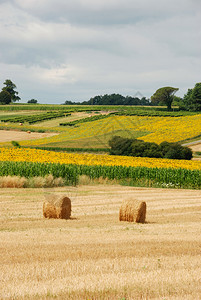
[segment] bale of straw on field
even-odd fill
[[[123,201],[119,211],[119,220],[122,221],[134,222],[141,223],[145,223],[146,215],[146,202],[144,202],[134,199],[128,199]]]
[[[43,216],[46,218],[66,219],[69,219],[71,215],[71,201],[67,196],[59,195],[50,195],[46,196],[46,199],[43,204]]]

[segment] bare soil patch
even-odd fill
[[[56,135],[58,134],[56,133],[43,133],[33,132],[29,133],[24,131],[16,131],[4,130],[0,130],[0,142],[9,142],[14,140],[15,141],[29,140],[36,139],[44,138],[49,137]]]
[[[191,148],[193,152],[201,152],[201,142],[198,143],[194,145],[190,145],[189,148]]]
[[[201,291],[200,277],[201,271],[200,261],[201,231],[201,190],[151,189],[104,185],[89,186],[67,187],[47,189],[0,189],[0,255],[1,259],[0,270],[0,278],[1,284],[0,299],[84,299],[109,300],[126,299],[185,299],[191,300],[200,299]],[[47,219],[43,218],[42,205],[48,193],[67,195],[72,200],[72,220]],[[145,224],[139,224],[119,221],[119,209],[123,200],[127,199],[131,197],[147,203],[147,215]]]

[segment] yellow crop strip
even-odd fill
[[[114,135],[118,135],[118,131],[124,131],[128,133],[129,137],[136,136],[136,133],[141,132],[141,133],[146,132],[144,136],[138,138],[148,142],[154,142],[158,144],[164,141],[171,142],[176,142],[195,137],[201,134],[201,114],[196,115],[177,117],[159,117],[137,116],[112,116],[105,119],[84,123],[74,127],[58,127],[53,129],[61,132],[59,135],[47,138],[25,141],[21,141],[20,144],[24,146],[38,145],[76,140],[87,138],[92,138],[114,133]]]
[[[146,158],[136,157],[118,156],[106,155],[84,154],[80,154],[62,153],[50,151],[24,148],[0,148],[0,161],[30,162],[49,163],[69,164],[84,165],[90,165],[113,166],[140,167],[157,168],[168,168],[179,169],[179,168],[191,170],[201,170],[201,162],[197,161],[175,160],[168,159]]]

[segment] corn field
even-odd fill
[[[142,181],[146,182],[147,186],[171,187],[201,189],[201,170],[174,169],[168,168],[159,168],[137,167],[113,166],[109,166],[95,165],[91,166],[83,165],[69,164],[45,163],[23,162],[15,162],[5,161],[0,163],[0,176],[19,176],[29,178],[37,176],[45,177],[46,175],[51,174],[56,178],[61,176],[65,181],[65,185],[76,185],[78,182],[79,175],[87,175],[92,179],[103,178],[107,178],[111,180],[116,180],[122,183],[130,182],[130,184],[137,185]]]

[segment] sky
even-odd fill
[[[201,0],[195,0],[42,0],[0,0],[0,90],[5,80],[10,79],[17,87],[21,99],[20,103],[25,103],[31,99],[36,99],[39,103],[56,104],[61,104],[68,100],[77,102],[86,101],[97,95],[117,93],[127,96],[143,95],[149,99],[159,87],[170,86],[180,88],[176,95],[181,97],[201,79]]]

